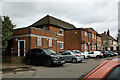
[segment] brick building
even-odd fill
[[[86,51],[90,51],[99,50],[96,48],[100,47],[101,43],[101,37],[94,29],[90,28],[77,28],[73,25],[69,23],[63,21],[59,19],[57,19],[51,16],[48,15],[33,24],[27,27],[15,29],[14,32],[14,36],[10,42],[8,53],[10,52],[12,56],[23,57],[25,56],[29,49],[36,48],[44,48],[42,49],[48,48],[53,50],[57,52],[57,53],[63,50],[79,50],[83,52]]]
[[[36,48],[48,48],[53,50],[57,52],[62,51],[60,50],[64,50],[64,37],[65,29],[73,29],[76,27],[74,26],[73,25],[63,21],[55,18],[51,16],[48,15],[46,16],[40,20],[36,22],[28,27],[16,29],[14,31],[14,36],[12,40],[11,39],[12,43],[11,46],[12,54],[18,56],[25,56],[25,54],[29,49]]]
[[[101,50],[101,37],[94,29],[90,28],[77,28],[75,29],[71,29],[65,30],[65,50],[79,50],[83,52],[86,51],[91,52],[89,51]]]
[[[101,50],[102,41],[100,40],[102,40],[102,36],[99,34],[98,34],[97,30],[96,32],[93,28],[86,28],[84,29],[90,32],[91,32],[91,39],[92,37],[91,44],[91,51],[100,50]]]

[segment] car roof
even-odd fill
[[[101,64],[89,73],[85,76],[84,75],[83,79],[87,78],[85,79],[96,78],[105,78],[108,74],[115,66],[120,65],[120,58],[115,58],[117,59],[112,59],[106,60],[102,62],[101,63]]]

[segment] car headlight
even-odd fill
[[[59,57],[53,57],[53,60],[57,60],[55,61],[59,60]]]

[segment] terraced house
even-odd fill
[[[14,36],[12,40],[10,42],[10,49],[8,51],[14,56],[20,57],[24,57],[29,49],[36,48],[41,48],[43,49],[48,48],[53,50],[57,52],[57,53],[63,50],[79,50],[83,52],[86,51],[97,50],[97,37],[95,36],[99,35],[94,29],[90,28],[77,28],[73,25],[69,23],[63,21],[59,19],[57,19],[51,16],[48,15],[33,24],[27,27],[15,29],[14,32]],[[99,37],[99,41],[101,40],[101,37]],[[100,44],[101,46],[101,42],[99,42],[99,46]]]

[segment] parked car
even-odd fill
[[[104,50],[102,50],[101,53],[103,53],[104,58],[108,57],[108,55],[106,51]]]
[[[61,55],[57,55],[56,52],[50,49],[42,49],[37,48],[33,49],[30,49],[27,53],[25,59],[26,64],[40,64],[38,65],[42,64],[46,66],[59,65],[63,65],[65,62],[65,57]]]
[[[108,51],[114,54],[115,57],[116,55],[117,57],[118,53],[112,51]]]
[[[73,52],[75,52],[84,56],[84,59],[89,57],[88,56],[88,55],[78,50],[73,50]]]
[[[116,52],[114,52],[115,56],[117,56],[119,54]]]
[[[115,56],[114,55],[112,52],[108,51],[105,52],[108,54],[109,57]]]
[[[103,54],[99,51],[92,51],[88,53],[88,57],[97,58],[102,58],[103,56]]]
[[[115,58],[117,59],[112,59],[106,60],[102,62],[101,63],[98,67],[94,68],[93,70],[86,74],[85,74],[80,77],[81,79],[82,80],[98,80],[96,79],[101,80],[120,80],[120,75],[119,77],[120,73],[120,70],[119,72],[120,68],[120,62],[119,64],[120,58]]]
[[[74,63],[78,62],[82,62],[84,58],[83,55],[80,54],[72,51],[63,51],[58,54],[60,54],[65,56],[66,57],[66,61],[70,61]]]

